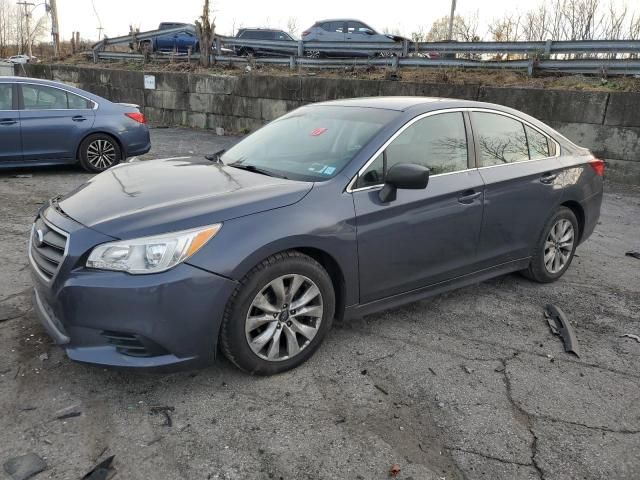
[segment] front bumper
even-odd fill
[[[45,213],[48,221],[69,232],[68,253],[55,277],[48,282],[31,266],[34,286],[34,308],[44,327],[55,342],[63,346],[71,359],[88,363],[118,367],[154,368],[203,365],[211,362],[215,357],[218,333],[227,301],[236,285],[233,281],[189,265],[182,264],[167,272],[148,275],[131,275],[121,272],[93,271],[83,267],[88,250],[87,243],[95,244],[96,232],[76,224],[74,229],[69,218],[60,223],[61,216],[49,209]]]

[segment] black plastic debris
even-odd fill
[[[89,472],[84,476],[83,476],[81,480],[106,480],[108,476],[112,470],[111,466],[115,456],[110,456],[101,462],[97,465]]]
[[[4,463],[4,471],[14,480],[26,480],[43,471],[48,467],[45,461],[37,455],[33,453],[28,453],[28,454],[10,459]]]
[[[553,334],[560,336],[563,340],[564,348],[566,352],[571,353],[579,357],[578,344],[574,331],[563,311],[558,307],[552,304],[548,304],[545,308],[545,316]]]
[[[163,414],[165,417],[165,421],[164,426],[172,427],[172,419],[170,413],[175,411],[175,407],[171,406],[152,406],[149,411],[153,415]]]
[[[627,256],[632,257],[638,259],[640,259],[640,252],[636,251],[629,251],[624,254]]]
[[[72,418],[81,416],[83,414],[82,413],[78,411],[73,411],[75,412],[71,412],[57,416],[56,419],[59,420],[64,420]]]

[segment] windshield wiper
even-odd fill
[[[278,175],[271,171],[257,167],[253,165],[245,165],[237,162],[229,165],[229,166],[240,169],[260,174],[272,177],[287,179],[287,176]]]

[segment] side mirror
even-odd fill
[[[379,193],[379,198],[381,202],[386,203],[396,200],[397,189],[424,189],[428,184],[430,172],[429,168],[421,165],[410,163],[400,163],[393,166],[387,173],[384,186]]]

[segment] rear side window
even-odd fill
[[[39,85],[22,85],[24,105],[24,110],[79,109],[88,109],[93,108],[93,102],[87,100],[77,95],[66,92],[66,91],[51,87]]]
[[[320,28],[321,28],[326,31],[336,33],[344,33],[344,22],[339,21],[337,22],[327,22],[320,24]]]
[[[525,126],[525,131],[526,133],[529,151],[529,158],[533,160],[536,159],[540,159],[550,157],[549,141],[547,137],[538,131],[526,125]]]
[[[360,188],[384,183],[386,172],[394,165],[400,163],[414,163],[428,167],[432,175],[461,171],[468,169],[468,151],[465,126],[462,113],[457,112],[433,115],[419,120],[402,132],[370,166],[358,180],[355,188]]]
[[[13,93],[12,84],[4,83],[0,83],[0,110],[12,110],[13,106]]]
[[[347,32],[350,33],[360,34],[364,34],[368,31],[372,30],[364,24],[360,22],[348,22],[347,25]]]
[[[514,119],[498,114],[479,112],[472,112],[474,132],[478,138],[479,146],[480,166],[491,166],[517,162],[529,159],[529,154],[524,124]]]

